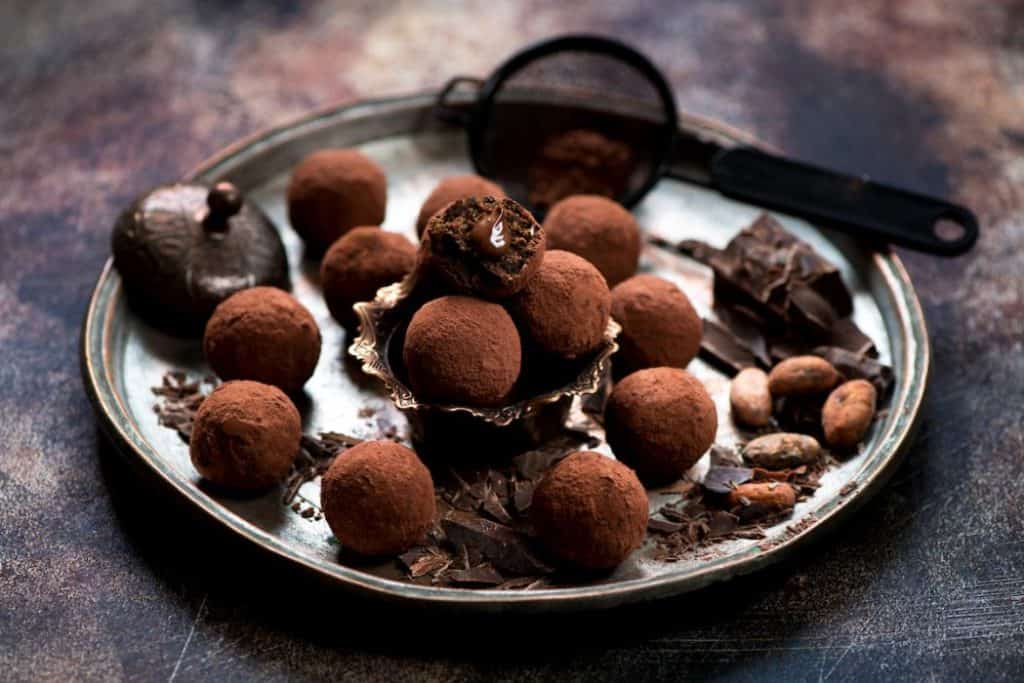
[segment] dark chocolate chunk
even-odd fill
[[[831,328],[827,345],[841,348],[859,355],[864,355],[877,358],[877,350],[872,340],[860,330],[851,318],[845,318],[837,321]]]
[[[720,324],[708,319],[703,319],[703,333],[699,355],[707,361],[730,375],[734,375],[744,368],[749,367],[757,367],[757,361],[752,351],[743,345],[736,335]]]
[[[499,500],[498,495],[492,490],[488,490],[481,504],[481,510],[496,521],[503,524],[512,524],[513,520],[501,500]]]
[[[705,476],[703,483],[704,488],[714,493],[726,494],[739,485],[751,480],[753,476],[753,469],[741,467],[729,467],[719,466],[710,468]]]
[[[736,530],[739,523],[739,518],[735,515],[723,510],[712,511],[708,522],[709,531],[708,533],[709,537],[716,537],[729,534]]]
[[[818,439],[823,440],[821,413],[827,394],[811,394],[807,395],[793,395],[778,399],[773,413],[782,430],[810,435]]]
[[[473,515],[457,511],[451,511],[442,518],[441,523],[449,541],[456,546],[462,545],[475,549],[498,570],[517,575],[523,575],[548,573],[553,570],[536,557],[526,545],[522,536],[511,528]]]
[[[879,398],[887,396],[893,385],[894,379],[892,369],[873,358],[855,353],[843,348],[831,346],[821,346],[813,349],[812,353],[823,358],[833,365],[847,379],[864,379],[871,382],[878,392]]]

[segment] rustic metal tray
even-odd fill
[[[778,216],[784,225],[838,265],[855,298],[855,321],[877,341],[882,360],[893,365],[896,381],[889,411],[876,423],[860,454],[825,475],[815,496],[797,505],[793,518],[768,529],[767,540],[731,540],[716,545],[712,556],[667,563],[655,560],[648,544],[610,575],[576,587],[536,590],[475,590],[414,585],[398,580],[395,568],[383,565],[345,566],[325,521],[304,518],[282,505],[280,490],[250,499],[220,497],[202,488],[178,434],[158,424],[152,390],[167,370],[181,369],[198,376],[207,372],[198,342],[167,337],[140,320],[126,305],[119,276],[108,261],[95,288],[83,324],[81,358],[84,381],[105,432],[123,454],[147,467],[171,490],[213,520],[259,546],[342,587],[392,600],[492,611],[551,611],[605,607],[681,593],[755,570],[784,557],[839,522],[883,486],[912,435],[926,386],[930,353],[922,310],[898,256],[864,250],[842,235],[823,232],[800,220]],[[392,406],[376,379],[364,375],[346,353],[350,340],[327,313],[318,288],[316,264],[303,258],[302,245],[287,222],[283,195],[291,167],[307,153],[328,146],[356,146],[381,164],[389,177],[386,228],[415,237],[414,221],[421,203],[439,177],[471,169],[462,131],[440,125],[432,114],[433,94],[334,107],[240,142],[201,165],[190,177],[203,181],[232,180],[267,212],[281,231],[289,255],[296,296],[313,312],[323,331],[323,353],[302,406],[305,431],[337,430],[359,435],[375,435],[378,419],[405,426],[404,417]],[[704,188],[664,179],[635,211],[645,231],[674,240],[693,236],[720,246],[758,214],[760,209],[730,200]],[[710,271],[683,258],[648,247],[642,256],[642,267],[678,282],[702,314],[711,306]],[[731,446],[735,439],[728,414],[728,379],[698,359],[689,368],[705,382],[720,411],[718,443]],[[749,136],[714,122],[684,116],[682,127],[724,143],[751,143]],[[319,481],[307,483],[299,493],[312,505],[319,500]]]

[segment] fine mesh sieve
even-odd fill
[[[486,81],[465,77],[452,78],[439,97],[439,111],[445,119],[465,125],[476,171],[499,182],[510,196],[529,207],[540,219],[557,199],[573,194],[602,194],[632,208],[664,176],[704,184],[744,201],[806,218],[874,242],[890,242],[941,255],[955,255],[971,249],[979,232],[975,215],[961,206],[780,157],[749,146],[722,147],[678,127],[675,100],[665,77],[645,56],[621,42],[597,36],[567,35],[538,43],[510,57]],[[472,104],[459,103],[457,94],[466,83],[478,89]]]

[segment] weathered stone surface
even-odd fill
[[[0,554],[0,669],[5,679],[369,678],[604,676],[626,678],[757,677],[767,671],[786,679],[1011,678],[1024,667],[1024,514],[1021,510],[1024,305],[1024,5],[1019,0],[812,2],[612,2],[584,7],[535,2],[454,4],[114,1],[0,3]],[[192,537],[180,511],[156,507],[96,432],[78,374],[76,339],[88,292],[107,254],[110,226],[119,209],[145,188],[172,179],[235,138],[333,101],[436,87],[450,71],[482,75],[512,49],[556,30],[607,31],[639,44],[667,69],[683,108],[746,128],[798,157],[955,198],[979,211],[983,234],[974,253],[951,261],[906,254],[908,267],[921,292],[934,342],[935,370],[920,439],[890,485],[837,534],[784,567],[656,606],[578,618],[463,625],[468,644],[432,622],[421,638],[395,638],[403,617],[343,601],[327,610],[314,587],[263,594],[268,576],[237,575],[249,554],[209,532]],[[523,648],[497,647],[494,634],[510,629]]]

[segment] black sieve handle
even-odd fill
[[[728,196],[823,223],[862,238],[892,243],[943,256],[953,256],[964,253],[973,246],[978,236],[978,223],[973,213],[964,207],[935,198],[894,188],[862,178],[843,174],[769,154],[754,148],[742,146],[720,150],[711,160],[711,185]]]

